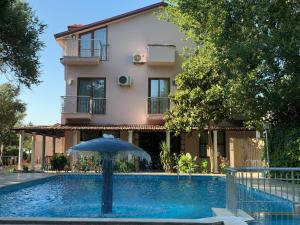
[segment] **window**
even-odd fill
[[[82,57],[100,57],[101,60],[107,60],[107,27],[105,27],[100,29],[80,35],[79,55]]]
[[[87,113],[100,114],[105,114],[106,102],[106,82],[105,78],[97,79],[96,78],[86,79],[80,78],[78,81],[78,87],[77,108],[77,112]]]
[[[170,79],[166,78],[163,79],[149,78],[148,102],[148,113],[151,114],[161,114],[165,112],[169,109],[169,100],[168,96],[170,91]]]
[[[200,158],[206,158],[207,156],[208,140],[208,132],[206,131],[200,133],[200,138],[199,142],[200,146],[199,150],[200,150],[199,154]]]
[[[208,143],[208,132],[206,131],[200,133],[200,137],[199,144],[200,144],[199,151],[199,156],[203,158],[203,157],[207,157]],[[225,132],[223,131],[218,131],[217,134],[217,147],[219,155],[219,156],[226,157],[225,139]],[[213,143],[213,132],[211,132],[212,141]]]

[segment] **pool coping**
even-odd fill
[[[63,225],[69,224],[86,225],[90,224],[99,225],[153,225],[151,224],[158,225],[179,225],[177,224],[186,225],[192,224],[205,225],[222,225],[222,221],[226,225],[226,224],[243,225],[247,224],[243,218],[237,217],[210,217],[198,219],[159,219],[151,218],[153,219],[145,218],[61,218],[39,217],[16,217],[18,218],[10,217],[2,217],[0,220],[0,224],[28,224],[26,225],[35,224],[65,224]]]

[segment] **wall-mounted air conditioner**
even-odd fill
[[[141,64],[146,62],[146,56],[145,54],[138,53],[134,54],[133,54],[132,58],[133,56],[133,63],[136,64]]]
[[[118,85],[123,86],[129,86],[133,83],[132,82],[131,76],[127,75],[121,75],[119,76],[118,77]]]

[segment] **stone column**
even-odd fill
[[[45,168],[45,157],[46,143],[46,137],[44,134],[42,137],[42,149],[41,153],[42,151],[41,160],[41,166],[42,172]]]
[[[56,137],[52,137],[52,145],[53,147],[52,152],[52,156],[54,156],[56,151]]]
[[[19,148],[18,163],[18,170],[21,170],[19,171],[23,170],[23,150],[24,134],[24,130],[21,130],[19,134]]]
[[[170,139],[170,132],[168,131],[166,131],[166,143],[168,147],[168,151],[170,152],[170,145],[171,147],[170,141],[171,137]]]
[[[218,148],[217,142],[218,144],[217,139],[217,130],[214,130],[213,133],[213,164],[214,162],[213,171],[214,173],[218,173],[218,151],[217,146]]]
[[[78,130],[77,132],[76,130],[72,132],[72,144],[73,146],[77,144],[78,144],[78,132],[77,134]]]
[[[133,142],[133,131],[131,130],[129,131],[128,132],[128,142],[132,144]]]
[[[30,170],[33,171],[34,171],[35,161],[35,146],[36,136],[36,132],[33,132],[32,135],[32,146],[31,159]]]
[[[233,138],[229,138],[229,150],[230,154],[229,152],[230,156],[229,154],[230,162],[230,167],[234,168],[235,166],[234,160],[235,162],[234,156],[235,152],[234,151],[234,140]]]

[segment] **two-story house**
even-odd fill
[[[164,10],[166,3],[161,2],[104,20],[85,25],[76,24],[68,26],[68,30],[54,35],[56,40],[63,50],[63,54],[60,60],[65,69],[64,77],[66,90],[62,99],[61,123],[51,126],[41,126],[22,128],[21,130],[33,134],[33,150],[34,148],[32,167],[39,161],[44,168],[45,155],[51,156],[55,152],[64,152],[71,146],[80,142],[102,136],[105,132],[137,145],[149,152],[152,158],[154,169],[159,168],[159,145],[161,141],[166,141],[171,153],[189,152],[201,158],[209,157],[207,131],[199,136],[197,130],[177,136],[165,130],[164,126],[163,115],[172,105],[168,97],[170,93],[176,91],[175,75],[181,71],[181,61],[180,53],[185,46],[193,47],[193,42],[185,40],[185,36],[181,33],[176,25],[159,19],[156,14]],[[213,163],[214,172],[218,171],[218,157],[222,156],[230,159],[230,164],[234,167],[234,149],[239,147],[234,146],[234,139],[246,140],[256,137],[256,132],[247,130],[236,121],[227,123],[216,128],[213,132],[214,149],[213,154]],[[48,144],[46,136],[52,137],[52,144]]]

